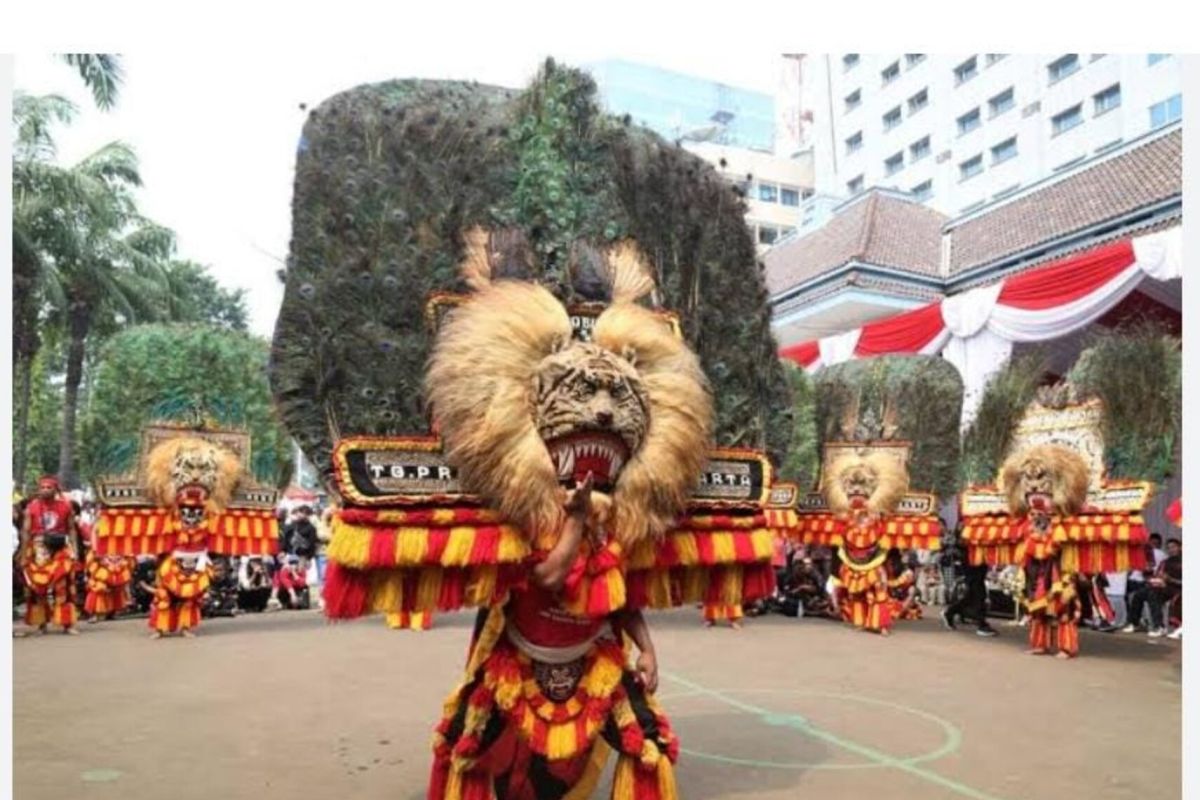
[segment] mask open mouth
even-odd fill
[[[1027,506],[1033,511],[1044,513],[1049,513],[1052,508],[1052,500],[1049,494],[1038,492],[1031,492],[1026,495]]]
[[[588,474],[592,474],[595,488],[602,490],[612,490],[621,470],[629,459],[629,449],[621,437],[615,433],[596,431],[582,431],[553,439],[546,443],[560,483],[571,486],[585,479]]]

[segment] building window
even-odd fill
[[[1120,106],[1121,102],[1121,92],[1119,84],[1115,84],[1097,93],[1093,96],[1094,106],[1094,115],[1098,116],[1104,113]]]
[[[864,179],[863,175],[860,175],[846,183],[849,194],[853,195],[862,191],[864,183]]]
[[[844,98],[845,106],[844,112],[848,113],[858,107],[861,103],[861,90],[856,90],[848,95]]]
[[[911,192],[917,201],[923,202],[929,199],[932,195],[932,180],[927,180],[911,188]]]
[[[977,57],[972,57],[955,68],[954,71],[956,85],[962,84],[974,77],[978,74],[977,61]]]
[[[896,61],[883,70],[881,72],[882,84],[887,85],[900,76],[900,68],[899,61]]]
[[[1182,112],[1182,94],[1177,94],[1150,107],[1151,129],[1158,128],[1180,119]]]
[[[814,192],[810,189],[801,189],[801,199],[804,200],[809,198],[813,196]]]
[[[846,153],[849,154],[855,152],[861,148],[863,143],[863,139],[862,132],[860,131],[845,139]]]
[[[986,55],[986,66],[990,66],[996,63],[1005,58],[1007,54],[990,53]]]
[[[778,229],[772,226],[764,225],[759,225],[758,230],[757,239],[759,244],[770,245],[774,244],[778,237]]]
[[[958,118],[957,121],[958,132],[960,136],[970,132],[979,127],[981,123],[981,117],[979,109],[975,108]]]
[[[927,136],[910,145],[910,161],[914,162],[928,156],[931,152],[930,136]]]
[[[1053,135],[1058,135],[1083,123],[1082,106],[1080,103],[1052,117],[1052,129]]]
[[[890,176],[903,169],[904,165],[904,157],[903,150],[884,160],[884,165],[885,175]]]
[[[928,105],[929,102],[927,89],[923,89],[909,98],[907,102],[909,115],[916,113]]]
[[[858,65],[860,58],[858,53],[850,53],[843,56],[843,70],[848,71]]]
[[[884,130],[887,131],[899,125],[901,121],[901,108],[897,106],[882,116]]]
[[[800,193],[797,189],[780,187],[780,203],[785,206],[798,206],[800,201]]]
[[[778,198],[778,190],[776,185],[772,184],[759,184],[758,191],[758,199],[763,202],[777,202]]]
[[[909,69],[925,60],[926,56],[925,54],[905,54],[906,64]]]
[[[979,174],[983,171],[983,156],[981,154],[960,163],[959,167],[960,171],[960,180],[964,181]]]
[[[791,226],[785,226],[779,229],[779,238],[782,239],[786,238],[792,235],[796,232],[796,228]]]
[[[992,160],[993,166],[1013,158],[1018,154],[1016,137],[1012,137],[991,148]]]
[[[1089,61],[1094,62],[1104,57],[1107,54],[1101,53],[1093,53],[1090,57]]]
[[[1170,57],[1170,54],[1158,53],[1150,53],[1147,58],[1147,62],[1148,66],[1152,66],[1159,62],[1164,60]]]
[[[1052,62],[1047,66],[1049,82],[1054,83],[1076,72],[1080,69],[1078,54],[1067,54]]]
[[[1015,107],[1014,89],[1011,87],[999,94],[991,98],[988,102],[990,118],[994,118]]]

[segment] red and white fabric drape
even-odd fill
[[[963,426],[973,419],[986,382],[1009,360],[1014,343],[1046,341],[1064,336],[1097,320],[1129,294],[1146,277],[1161,281],[1182,277],[1182,228],[1174,229],[1120,241],[1071,256],[1027,272],[841,333],[781,349],[780,355],[803,366],[809,372],[849,360],[888,354],[940,354],[958,368],[964,383]]]

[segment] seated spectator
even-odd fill
[[[1177,629],[1171,634],[1171,638],[1181,638],[1182,620],[1182,556],[1181,541],[1177,538],[1171,538],[1167,540],[1166,549],[1167,556],[1162,565],[1163,593],[1166,599],[1168,624]]]
[[[148,614],[155,595],[159,558],[152,555],[139,555],[136,559],[131,587],[134,606],[139,614]]]
[[[1161,562],[1156,563],[1154,571],[1143,586],[1129,599],[1129,622],[1123,630],[1127,632],[1133,632],[1138,629],[1144,608],[1148,607],[1151,623],[1148,634],[1152,639],[1166,635],[1163,618],[1164,605],[1175,601],[1177,595],[1181,593],[1181,547],[1178,539],[1172,539],[1168,546],[1175,557],[1174,563],[1164,552]],[[1153,558],[1157,561],[1159,552],[1152,542],[1158,534],[1151,535]],[[1170,571],[1167,563],[1171,562]]]
[[[812,558],[804,557],[795,563],[784,585],[784,599],[796,604],[796,616],[802,612],[804,616],[833,616],[833,606],[823,586],[824,581]]]
[[[243,557],[239,566],[238,583],[238,605],[241,610],[258,613],[264,610],[272,594],[272,580],[263,559],[259,557]]]
[[[223,616],[236,616],[238,611],[238,576],[234,573],[227,556],[213,556],[211,560],[212,570],[212,579],[205,599],[204,610],[204,615],[208,617]]]
[[[274,589],[275,596],[285,609],[306,609],[310,607],[306,571],[301,566],[299,557],[292,555],[287,557],[284,565],[275,576]]]

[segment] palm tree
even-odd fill
[[[141,321],[159,318],[167,287],[165,265],[174,251],[174,237],[170,231],[134,215],[114,219],[97,219],[94,227],[84,233],[85,247],[81,258],[61,261],[47,272],[47,283],[66,302],[56,310],[55,318],[65,326],[67,337],[67,353],[59,473],[64,486],[76,486],[76,423],[84,364],[90,339],[97,328],[111,330]]]
[[[65,54],[59,57],[77,69],[83,81],[92,92],[95,105],[102,110],[107,111],[114,107],[118,97],[119,88],[125,78],[119,55],[111,54]]]
[[[131,190],[141,184],[136,156],[127,145],[114,141],[69,168],[54,164],[54,143],[48,129],[53,122],[70,122],[75,108],[61,97],[14,97],[14,123],[18,138],[14,154],[14,354],[21,399],[28,400],[30,365],[39,345],[36,329],[40,323],[63,326],[68,340],[63,432],[60,444],[60,470],[64,485],[75,486],[75,418],[88,338],[97,324],[121,324],[157,317],[166,285],[164,265],[174,249],[173,234],[139,216]],[[23,477],[27,422],[24,402],[18,409],[15,474]]]

